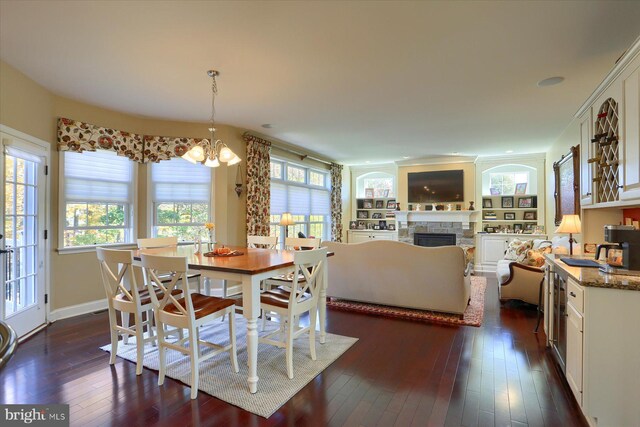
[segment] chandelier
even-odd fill
[[[218,70],[207,70],[208,76],[212,78],[212,99],[210,125],[209,129],[211,136],[208,142],[205,138],[203,146],[197,144],[181,157],[194,164],[199,163],[204,164],[205,166],[214,168],[220,166],[220,162],[226,163],[230,166],[238,163],[242,160],[222,141],[215,138],[215,98],[217,94],[217,88],[216,77],[220,75]]]

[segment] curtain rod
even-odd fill
[[[332,162],[328,161],[296,151],[292,149],[284,147],[278,144],[274,144],[272,141],[268,141],[262,138],[252,134],[248,132],[244,132],[243,136],[246,142],[247,138],[245,137],[251,137],[252,140],[258,139],[258,140],[271,143],[270,145],[278,149],[300,157],[300,160],[308,159],[323,163],[329,165],[335,164]]]

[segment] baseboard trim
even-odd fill
[[[107,298],[66,307],[54,310],[49,313],[49,322],[52,322],[94,312],[107,309],[108,307]]]

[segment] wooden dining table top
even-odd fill
[[[191,245],[180,245],[176,247],[171,247],[140,249],[133,251],[134,260],[141,261],[141,254],[145,254],[165,256],[187,257],[187,262],[190,269],[196,269],[211,270],[244,274],[256,274],[294,265],[294,255],[296,251],[267,249],[250,248],[239,246],[224,246],[234,251],[238,251],[243,252],[243,255],[235,256],[204,256],[204,253],[195,253],[195,248]],[[333,256],[331,252],[326,255]]]

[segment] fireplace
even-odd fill
[[[456,246],[456,234],[448,233],[414,233],[414,245],[427,247],[450,246]]]

